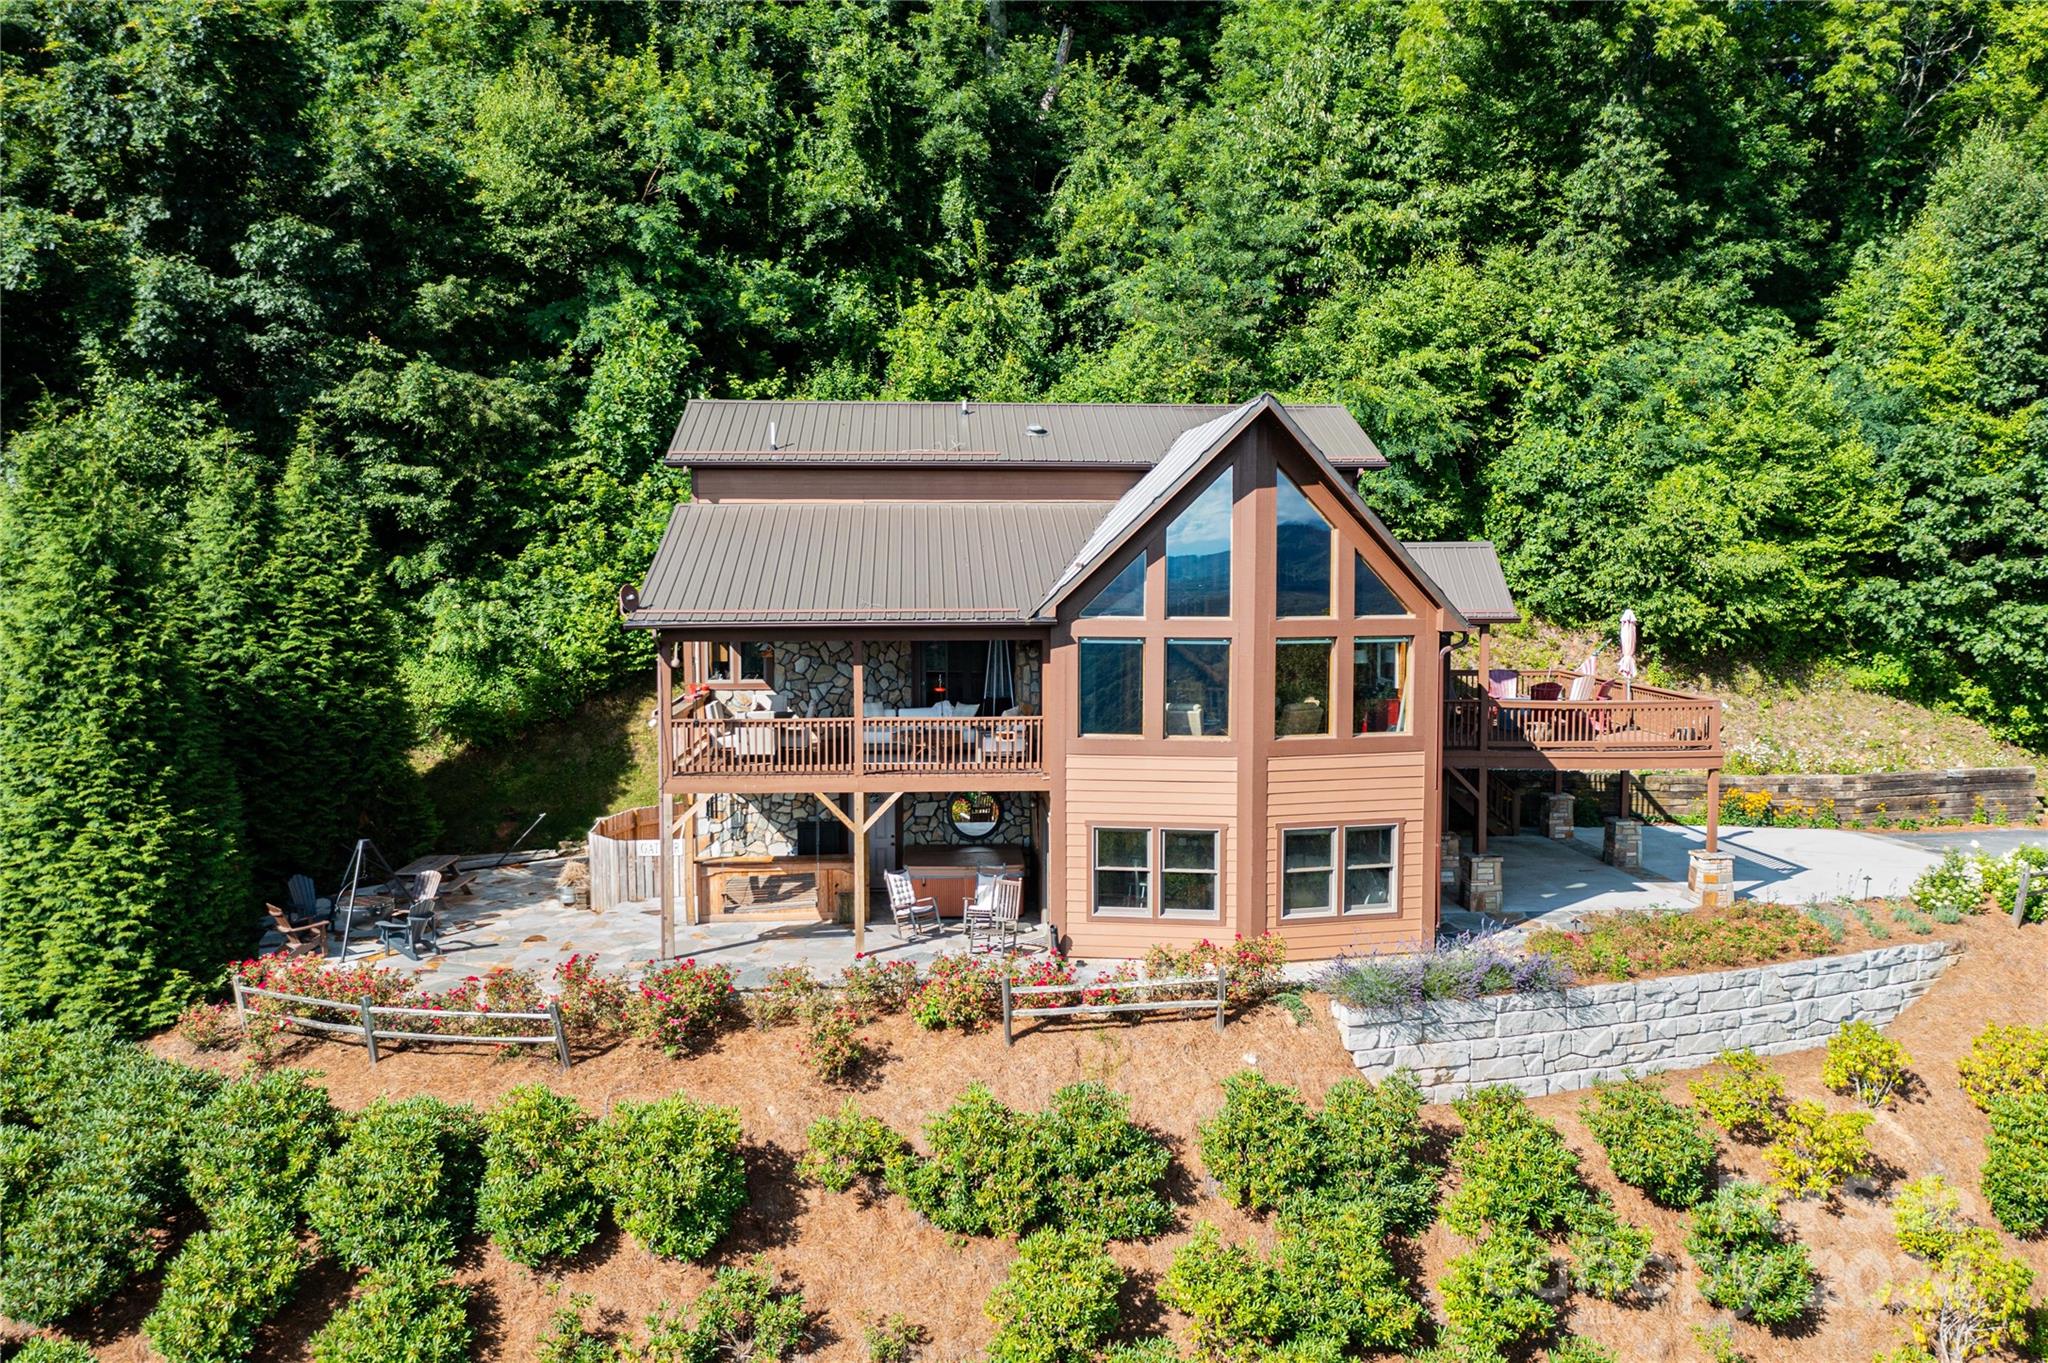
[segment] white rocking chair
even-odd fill
[[[939,927],[939,914],[935,899],[928,897],[920,898],[916,896],[910,877],[902,871],[884,871],[884,878],[892,916],[899,938],[904,937],[906,924],[913,933],[921,930],[921,921],[928,917],[930,929],[936,931]]]
[[[989,951],[1006,944],[1013,949],[1017,946],[1021,903],[1022,879],[1017,877],[1003,877],[998,879],[965,910],[966,928],[970,953],[977,939],[984,939]]]

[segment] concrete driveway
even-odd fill
[[[1587,912],[1684,906],[1687,853],[1705,845],[1703,828],[1650,824],[1641,831],[1645,871],[1640,876],[1620,871],[1599,860],[1601,832],[1584,828],[1568,843],[1530,835],[1489,839],[1489,850],[1503,856],[1504,892],[1503,917],[1509,924],[1565,925]],[[1734,854],[1738,897],[1794,903],[1836,898],[1901,895],[1922,872],[1939,861],[1939,850],[1856,831],[1722,826],[1721,848]],[[1468,932],[1492,925],[1484,919],[1447,903],[1443,917],[1447,927]]]

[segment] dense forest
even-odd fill
[[[1858,3],[1046,3],[559,4],[527,0],[8,0],[0,10],[5,112],[0,518],[0,1012],[157,1022],[248,944],[252,906],[295,868],[331,875],[359,831],[402,849],[431,830],[407,754],[424,738],[500,742],[644,666],[614,612],[684,487],[656,456],[687,395],[1224,401],[1259,393],[1346,402],[1394,462],[1362,489],[1404,536],[1493,538],[1527,609],[1570,625],[1637,609],[1651,645],[1674,663],[1843,661],[1876,687],[1961,709],[2038,748],[2048,737],[2048,5],[1945,0],[1887,7]]]

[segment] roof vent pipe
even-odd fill
[[[962,418],[967,417],[970,413],[968,399],[963,395],[960,400],[960,406],[959,413]]]
[[[768,449],[773,452],[779,448],[776,423],[771,420],[768,429]]]

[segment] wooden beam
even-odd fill
[[[1487,849],[1488,826],[1490,819],[1487,796],[1489,775],[1487,768],[1481,767],[1477,772],[1476,795],[1477,814],[1474,847],[1475,855],[1484,854]]]
[[[697,841],[694,825],[697,816],[710,797],[710,792],[695,795],[676,821],[682,837],[682,882],[684,921],[693,925],[709,921],[708,907],[699,891],[697,872]],[[674,955],[673,942],[665,942],[665,955]]]
[[[839,806],[836,800],[826,793],[813,791],[813,796],[823,806],[845,827],[851,832],[855,830],[854,822]]]
[[[899,790],[888,795],[886,799],[876,808],[872,814],[867,816],[863,828],[863,832],[871,831],[875,824],[887,813],[894,808],[905,792]]]
[[[856,957],[865,953],[864,939],[868,910],[869,877],[868,830],[866,815],[867,795],[863,792],[854,792],[853,797],[853,817],[852,821],[854,876],[854,941]]]
[[[675,797],[664,791],[659,797],[658,864],[657,876],[660,923],[660,954],[664,960],[675,956],[675,900],[673,844]],[[668,721],[665,713],[661,719],[662,729],[666,730]]]
[[[1719,807],[1721,802],[1720,781],[1720,768],[1712,768],[1707,772],[1705,797],[1707,806],[1706,819],[1706,836],[1705,851],[1712,852],[1718,851],[1718,827]]]

